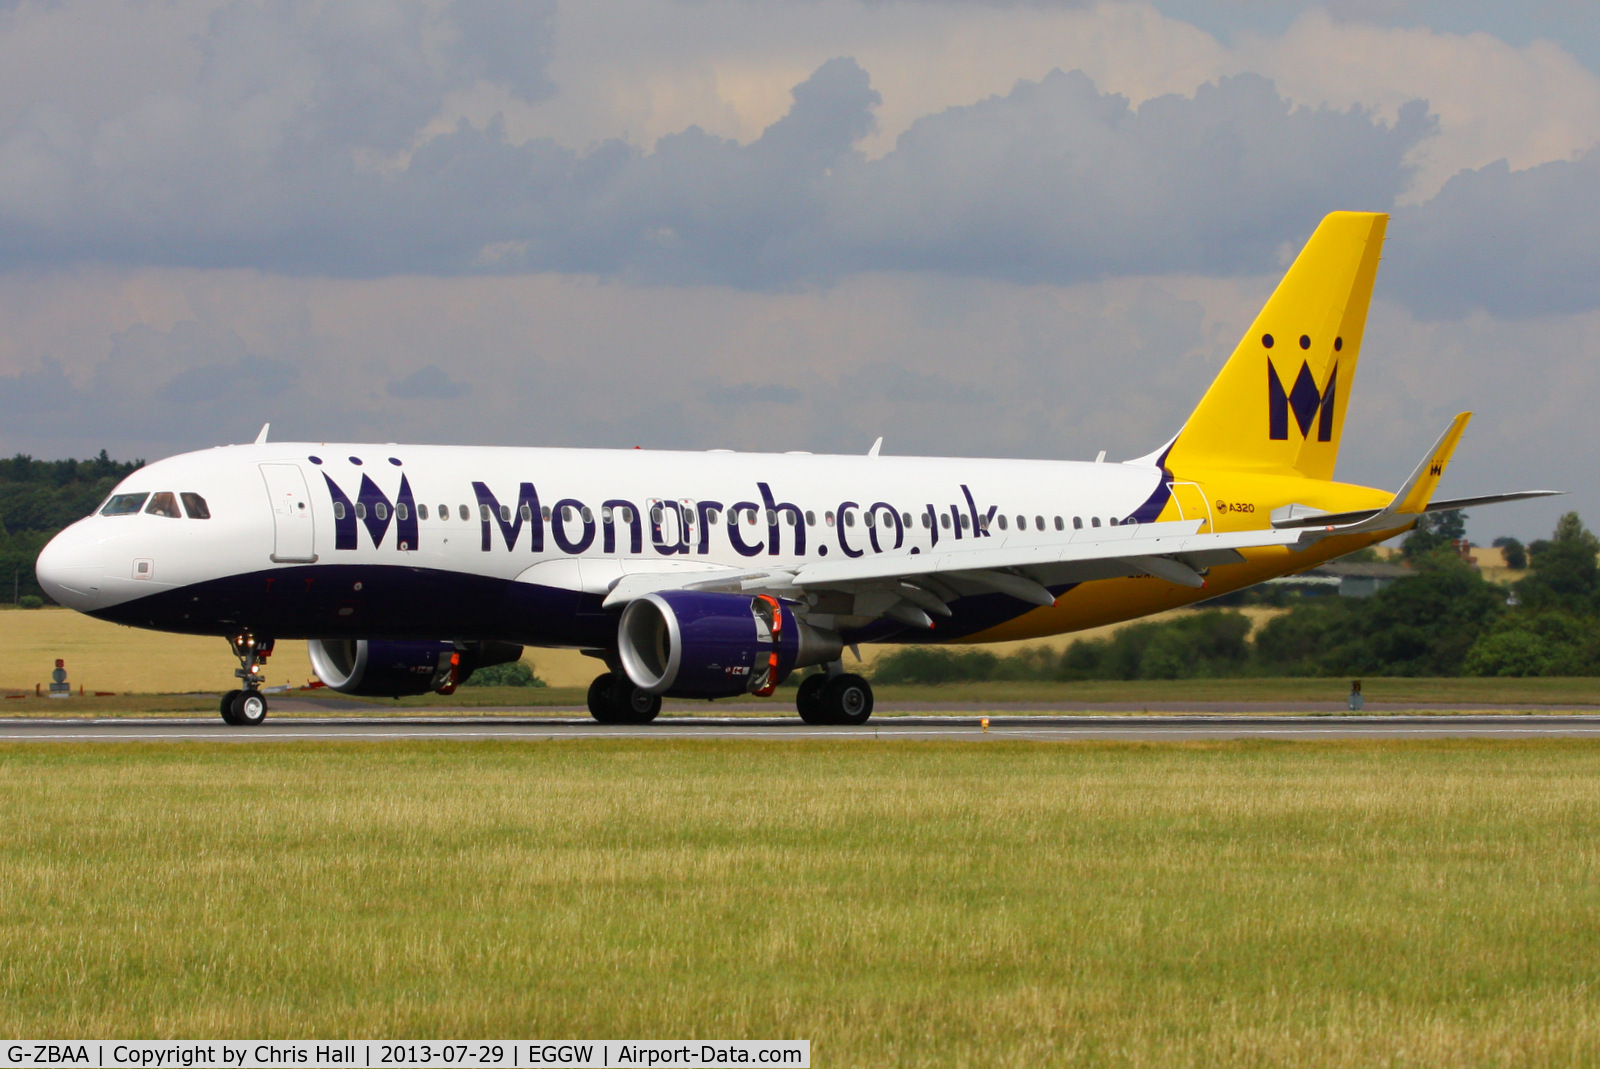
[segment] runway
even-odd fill
[[[1600,714],[1577,714],[1374,716],[1193,715],[1107,716],[1011,715],[989,717],[987,728],[977,716],[878,716],[862,727],[813,727],[791,717],[666,717],[646,726],[600,725],[586,718],[480,716],[428,717],[328,717],[270,720],[256,728],[234,728],[211,718],[0,719],[0,742],[227,742],[243,744],[298,741],[457,740],[707,739],[810,740],[818,739],[991,741],[1168,741],[1246,739],[1322,740],[1428,738],[1600,738]]]

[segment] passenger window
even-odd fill
[[[650,513],[650,517],[652,524],[660,525],[664,517],[664,512],[660,506],[652,506]]]
[[[388,519],[389,512],[387,504],[379,502],[374,504],[374,513],[377,519],[381,521]]]
[[[395,510],[395,514],[398,520],[404,521],[409,518],[409,510],[407,505],[403,502],[396,504]]]
[[[343,502],[335,501],[333,505],[333,513],[336,520],[342,520],[346,518],[346,509]]]
[[[843,520],[846,527],[854,527],[854,513],[849,510],[845,510],[843,513]]]
[[[1006,516],[1002,514],[998,518],[998,525],[1002,531],[1007,530],[1008,525]]]
[[[876,515],[875,511],[869,511],[864,513],[864,523],[866,527],[873,528],[876,526],[875,519]]]
[[[171,492],[158,492],[152,496],[148,506],[145,510],[146,514],[157,515],[172,518],[181,518],[178,502],[175,494]]]
[[[1111,526],[1118,526],[1118,521],[1116,517],[1112,517],[1108,519],[1108,524]]]
[[[524,502],[519,508],[518,513],[521,520],[526,521],[530,521],[533,519],[531,506]]]
[[[951,525],[949,514],[940,514],[940,526],[947,530],[950,529]]]
[[[466,521],[470,520],[470,511],[468,505],[462,504],[458,507],[458,513],[459,517],[462,521]],[[487,509],[484,507],[485,514],[484,519],[487,519]]]
[[[752,507],[746,511],[746,521],[747,525],[754,525],[757,520],[757,513],[756,509]]]
[[[487,522],[490,518],[490,511],[487,504],[480,504],[479,508],[480,518],[480,522]]]
[[[765,511],[765,517],[767,525],[771,526],[776,524],[776,515],[773,509],[769,509]]]
[[[1036,530],[1043,531],[1045,530],[1045,522],[1043,516],[1038,516],[1034,517]]]
[[[1101,521],[1099,517],[1091,517],[1091,526],[1097,528],[1101,526]]]
[[[706,520],[709,525],[715,525],[719,523],[720,517],[720,510],[713,508],[707,511],[706,516]]]
[[[541,519],[546,522],[549,522],[551,518],[551,510],[550,506],[542,506],[540,511]]]
[[[1016,516],[1016,523],[1018,530],[1026,530],[1028,527],[1026,516],[1021,515]]]
[[[1081,517],[1074,516],[1073,519],[1073,528],[1080,531],[1083,527],[1083,523]]]
[[[824,516],[826,525],[831,527],[835,525],[835,514],[830,510],[825,512]]]
[[[921,526],[925,529],[930,528],[930,520],[927,513],[922,513],[920,519]]]
[[[962,530],[966,530],[970,529],[970,518],[963,514],[959,519],[960,526]]]
[[[425,521],[429,519],[429,509],[424,503],[417,506],[419,519]]]
[[[188,516],[192,519],[210,519],[210,514],[207,503],[201,495],[191,492],[183,492],[180,496]]]
[[[816,518],[813,510],[807,510],[805,513],[806,526],[816,526]]]
[[[104,516],[113,516],[135,514],[139,512],[149,495],[145,493],[113,495],[99,512]]]
[[[1059,516],[1054,516],[1054,528],[1058,531],[1064,530],[1064,524],[1063,517]]]
[[[360,502],[356,502],[354,506],[355,517],[359,520],[364,520],[366,517],[366,508],[364,503]]]
[[[593,515],[589,507],[585,506],[580,509],[580,517],[584,524],[589,524],[593,522]]]
[[[796,524],[796,515],[794,511],[790,510],[784,510],[787,524],[794,527]]]

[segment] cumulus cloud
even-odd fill
[[[555,270],[623,274],[660,281],[779,287],[883,268],[1058,280],[1169,270],[1226,270],[1265,266],[1285,238],[1307,233],[1323,211],[1342,206],[1387,207],[1406,183],[1405,153],[1430,130],[1423,105],[1409,105],[1392,125],[1359,110],[1291,107],[1260,77],[1243,76],[1139,105],[1097,90],[1085,75],[1057,73],[976,105],[954,108],[916,123],[884,158],[866,161],[853,148],[872,129],[879,98],[863,68],[848,58],[830,59],[794,88],[790,111],[747,145],[691,128],[663,139],[649,152],[611,141],[582,154],[545,139],[513,144],[500,121],[457,127],[421,141],[388,166],[363,166],[357,149],[392,154],[423,126],[446,82],[426,50],[422,10],[346,8],[306,21],[245,4],[217,14],[208,38],[204,101],[147,99],[88,138],[35,120],[13,129],[0,147],[0,193],[0,259],[14,266],[92,260],[210,267],[246,264],[284,272],[361,275]]]
[[[450,400],[463,396],[471,391],[471,384],[453,379],[436,365],[430,364],[387,384],[386,392],[389,396],[402,399],[433,400]]]
[[[1583,311],[1600,306],[1600,148],[1572,161],[1556,161],[1514,172],[1504,161],[1453,177],[1433,200],[1402,213],[1397,219],[1390,248],[1389,274],[1404,299],[1418,310],[1433,316],[1458,317],[1477,307],[1499,316],[1522,317]]]

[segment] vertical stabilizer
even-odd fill
[[[1388,217],[1380,213],[1339,212],[1325,216],[1181,431],[1167,457],[1168,468],[1177,473],[1222,469],[1245,470],[1326,479],[1332,477]]]

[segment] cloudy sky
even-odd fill
[[[931,0],[640,0],[291,3],[286,0],[0,0],[0,449],[41,455],[157,456],[251,437],[269,419],[276,437],[861,452],[881,433],[887,452],[1113,459],[1146,453],[1176,429],[1321,215],[1339,208],[1393,213],[1338,475],[1394,487],[1455,411],[1477,411],[1445,493],[1562,486],[1572,498],[1477,512],[1472,535],[1541,536],[1567,506],[1600,525],[1592,414],[1600,403],[1600,28],[1587,0],[1022,2]]]

